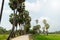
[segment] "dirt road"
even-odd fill
[[[20,36],[12,39],[13,40],[29,40],[29,35],[22,35],[24,36]]]

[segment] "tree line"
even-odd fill
[[[7,40],[10,40],[11,37],[15,37],[15,32],[17,32],[18,31],[17,28],[19,24],[19,29],[20,27],[18,34],[20,35],[25,34],[27,34],[29,30],[30,26],[31,16],[30,18],[29,13],[26,9],[25,11],[25,0],[9,0],[9,7],[12,9],[13,13],[11,13],[9,20],[9,21],[12,25],[12,29],[10,34]],[[20,26],[25,26],[23,28]],[[16,31],[15,29],[16,27]]]
[[[31,26],[30,21],[31,23],[31,16],[30,18],[29,13],[26,9],[25,11],[25,0],[9,0],[9,6],[13,12],[14,13],[11,13],[9,17],[10,17],[9,20],[9,21],[12,25],[12,29],[7,39],[7,40],[11,40],[9,39],[16,36],[16,35],[20,35],[27,34],[31,32],[30,28]],[[39,25],[38,25],[38,20],[36,20],[36,22],[37,26],[36,24],[33,28],[33,32],[35,33],[39,33],[40,31],[41,26]],[[45,31],[48,36],[48,31],[49,25],[46,21],[45,19],[43,22],[45,26],[45,28],[42,29],[44,29],[43,31],[45,34]],[[4,1],[5,0],[3,0],[2,4],[3,2],[2,7],[2,9],[0,17],[0,21],[1,19],[3,9]],[[17,28],[19,25],[19,30],[17,30]],[[21,27],[22,25],[23,27],[24,28]],[[15,29],[16,27],[16,31]],[[46,31],[45,30],[46,27]],[[17,33],[19,34],[16,34]]]
[[[43,29],[42,26],[39,24],[37,23],[40,21],[36,20],[36,25],[34,26],[33,27],[30,31],[32,34],[41,34],[42,33],[48,35],[48,30],[50,26],[47,22],[47,20],[45,18],[43,21],[44,26]],[[42,27],[43,30],[43,31],[40,30]]]

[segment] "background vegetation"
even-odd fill
[[[44,35],[34,34],[33,36],[34,40],[60,40],[60,34],[49,34],[48,36]]]

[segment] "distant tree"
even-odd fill
[[[50,26],[47,22],[46,18],[45,20],[44,18],[43,22],[46,29],[46,33],[48,36],[48,30]]]
[[[38,19],[36,19],[36,24],[38,24]]]
[[[40,33],[40,30],[41,26],[39,25],[37,25],[33,27],[34,32],[36,33]]]
[[[43,29],[43,33],[45,34],[45,27],[41,28]]]
[[[40,33],[40,28],[42,27],[38,24],[38,20],[36,20],[36,26],[33,27],[33,29],[35,32],[36,33]]]
[[[3,34],[7,32],[7,30],[2,27],[0,27],[0,34]]]

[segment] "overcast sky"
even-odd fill
[[[36,24],[35,21],[37,18],[39,20],[39,24],[43,27],[44,27],[42,21],[44,19],[48,20],[47,21],[50,25],[49,31],[51,32],[52,31],[59,31],[60,29],[60,0],[26,0],[25,4],[26,8],[26,10],[28,10],[32,19],[31,21],[31,25],[34,26]],[[4,8],[3,12],[2,21],[0,25],[1,26],[7,29],[8,30],[12,28],[12,26],[9,21],[9,15],[13,12],[10,8],[8,4],[9,0],[5,0]],[[0,5],[1,5],[2,0],[0,0]],[[0,7],[1,7],[2,6],[0,6]]]

